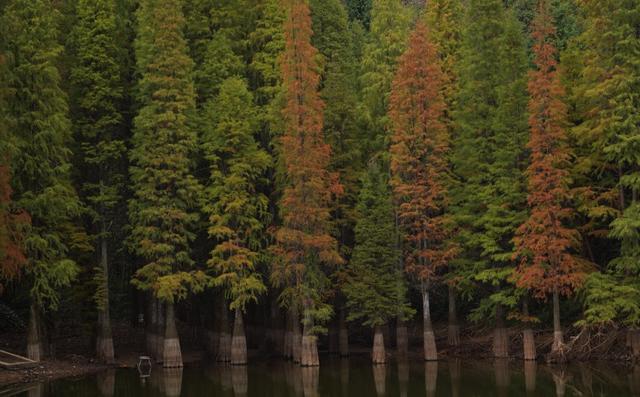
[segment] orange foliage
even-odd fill
[[[419,21],[410,38],[408,48],[400,59],[390,99],[390,115],[393,131],[391,153],[392,184],[395,198],[398,204],[398,214],[405,232],[407,243],[405,256],[406,270],[414,274],[422,281],[430,281],[439,267],[446,265],[453,255],[452,249],[445,246],[447,234],[444,210],[447,203],[447,193],[444,181],[448,166],[445,155],[449,148],[448,130],[442,120],[445,104],[441,93],[444,79],[435,45],[431,42],[428,29]]]
[[[531,152],[531,163],[527,170],[528,180],[528,204],[530,208],[530,216],[519,228],[515,239],[516,254],[521,260],[514,276],[518,287],[528,289],[541,299],[556,288],[561,294],[568,295],[581,284],[585,276],[583,266],[570,252],[580,242],[577,230],[565,226],[564,222],[572,215],[572,210],[564,204],[569,196],[567,181],[568,172],[565,168],[570,155],[566,141],[565,127],[567,118],[567,109],[562,100],[564,93],[557,70],[556,50],[550,39],[556,31],[545,1],[541,0],[539,11],[533,25],[533,33],[536,70],[529,72],[528,90],[530,94],[529,109],[530,140],[528,146]]]
[[[342,190],[336,175],[328,171],[331,153],[330,147],[323,139],[323,103],[318,93],[318,87],[320,78],[316,63],[317,51],[311,44],[311,20],[309,7],[305,0],[286,0],[288,14],[284,26],[286,45],[281,64],[286,103],[282,112],[285,130],[280,142],[286,181],[280,205],[284,225],[276,231],[277,252],[283,260],[284,268],[274,270],[287,279],[293,278],[297,283],[301,282],[305,267],[309,261],[327,264],[338,264],[342,262],[337,250],[337,242],[330,234],[330,204],[334,194],[340,194]]]
[[[20,270],[26,263],[26,258],[23,249],[23,244],[21,231],[21,225],[31,222],[28,215],[23,212],[16,214],[11,213],[9,207],[11,200],[12,191],[10,185],[10,170],[8,166],[0,163],[0,281],[13,279],[19,275]],[[0,282],[0,294],[3,290],[3,286]]]

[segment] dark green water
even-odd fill
[[[201,367],[188,367],[181,370],[164,370],[154,366],[149,378],[141,378],[137,370],[111,370],[98,374],[80,378],[66,379],[35,385],[5,394],[0,390],[0,396],[8,395],[33,397],[112,396],[134,397],[149,396],[187,396],[191,397],[210,396],[230,397],[247,396],[263,397],[274,396],[334,397],[345,396],[458,396],[462,397],[551,396],[583,396],[616,397],[640,396],[640,368],[614,367],[610,365],[572,365],[562,369],[533,364],[526,367],[519,361],[504,362],[482,361],[443,361],[436,363],[413,362],[374,367],[364,358],[353,358],[346,360],[324,358],[320,368],[305,368],[279,361],[256,363],[243,368],[217,365]]]

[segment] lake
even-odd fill
[[[458,396],[462,397],[551,396],[587,396],[610,397],[640,396],[640,366],[632,368],[607,364],[575,364],[562,368],[530,363],[525,366],[521,361],[485,361],[455,360],[427,363],[416,361],[400,363],[391,362],[385,366],[372,366],[364,356],[347,359],[323,357],[321,368],[304,368],[282,361],[258,362],[245,367],[215,365],[172,370],[153,367],[148,378],[134,369],[116,369],[93,375],[25,386],[20,390],[9,391],[0,389],[0,396],[56,397],[79,396],[85,397],[120,396],[125,397],[160,396],[175,397],[180,396],[261,397],[276,396],[280,397],[397,396]]]

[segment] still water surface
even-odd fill
[[[640,368],[616,367],[605,364],[575,364],[562,369],[531,363],[526,366],[520,361],[443,361],[435,363],[410,362],[373,367],[366,358],[337,359],[325,358],[320,368],[306,368],[280,361],[256,363],[243,368],[217,365],[170,370],[154,367],[149,378],[141,378],[137,370],[118,369],[80,378],[66,379],[30,386],[30,390],[14,391],[13,395],[23,397],[65,397],[69,396],[98,397],[114,396],[131,397],[199,397],[203,396],[238,397],[276,397],[405,396],[452,397],[563,396],[581,396],[614,397],[640,396]]]

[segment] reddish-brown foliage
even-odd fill
[[[449,147],[448,131],[442,120],[445,104],[441,93],[444,79],[435,45],[431,42],[428,29],[419,21],[410,38],[408,48],[400,59],[390,99],[390,115],[393,131],[391,153],[392,184],[400,218],[407,242],[405,257],[406,269],[417,276],[421,281],[428,281],[433,278],[438,267],[446,265],[454,252],[444,244],[447,236],[444,209],[447,203],[447,193],[444,181],[448,166],[445,155]]]
[[[280,205],[284,224],[276,233],[279,254],[284,266],[275,270],[278,276],[300,283],[306,265],[310,262],[329,264],[337,264],[342,261],[338,253],[336,240],[330,235],[330,205],[333,194],[339,194],[342,189],[337,180],[337,176],[328,171],[331,153],[330,147],[323,139],[323,103],[318,93],[319,75],[316,63],[317,51],[311,44],[311,20],[309,7],[305,0],[285,0],[288,13],[284,28],[286,44],[281,64],[286,103],[282,112],[285,129],[280,141],[281,156],[285,170],[285,186]]]
[[[567,109],[562,99],[564,92],[557,70],[556,50],[550,38],[556,33],[552,18],[549,13],[546,1],[541,0],[538,13],[533,26],[534,51],[536,70],[530,71],[528,87],[530,98],[528,107],[529,111],[530,140],[528,146],[531,152],[531,163],[527,170],[528,182],[528,204],[530,208],[529,218],[519,228],[515,239],[516,255],[521,259],[515,274],[516,283],[519,287],[529,289],[537,296],[542,298],[557,288],[560,293],[568,295],[581,284],[585,274],[580,262],[570,251],[579,242],[577,230],[565,226],[564,222],[573,214],[571,208],[565,205],[569,195],[567,183],[568,172],[565,168],[570,155],[566,141],[565,127],[567,118]]]
[[[23,242],[21,230],[21,225],[30,222],[29,217],[23,212],[17,214],[11,213],[10,208],[12,190],[10,186],[10,170],[8,166],[4,164],[0,164],[0,294],[3,289],[2,281],[12,279],[18,276],[21,268],[26,264],[26,259],[23,249]]]

